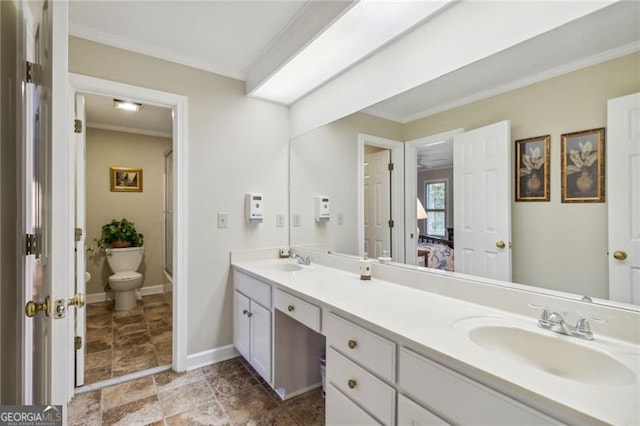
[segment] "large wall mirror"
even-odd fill
[[[620,2],[588,16],[370,107],[296,137],[290,142],[290,184],[291,244],[357,256],[366,250],[371,258],[389,253],[398,262],[442,269],[454,269],[456,244],[455,218],[459,211],[454,192],[453,143],[456,134],[506,121],[510,124],[508,177],[514,186],[515,141],[550,134],[549,179],[549,201],[515,201],[514,192],[508,194],[511,228],[511,282],[532,286],[535,291],[554,290],[608,300],[608,202],[590,203],[561,203],[561,147],[563,134],[584,130],[607,127],[607,100],[640,92],[640,29],[637,3]],[[378,157],[400,165],[401,175],[383,185],[385,179],[375,178]],[[420,243],[439,244],[452,250],[453,256],[421,260]],[[330,199],[331,217],[329,221],[315,221],[314,199],[318,195]],[[376,238],[376,225],[385,225],[386,214],[394,221],[394,230],[386,229],[385,240]],[[398,150],[395,143],[403,144],[405,152]],[[416,245],[407,244],[408,239],[416,239]],[[384,191],[391,191],[391,196],[383,198]],[[611,142],[606,149],[616,150]],[[414,223],[404,217],[416,217]]]

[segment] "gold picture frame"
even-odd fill
[[[118,167],[112,166],[114,167],[110,167],[110,186],[112,192],[143,192],[143,172],[142,168]]]
[[[577,132],[562,134],[561,151],[561,187],[563,203],[588,202],[605,202],[605,127]]]
[[[516,149],[515,159],[516,187],[515,201],[550,201],[550,135],[544,135],[515,141]]]

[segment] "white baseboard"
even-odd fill
[[[172,289],[172,284],[158,284],[160,285],[148,286],[144,286],[140,289],[137,290],[138,300],[143,296],[157,294],[164,294]],[[109,301],[114,300],[114,295],[113,291],[107,291],[109,292],[94,293],[86,295],[86,303],[88,304]]]
[[[289,393],[285,394],[285,388],[280,388],[274,390],[282,400],[287,400],[300,395],[317,388],[322,387],[322,382],[319,382],[300,389],[294,392]]]
[[[200,352],[195,354],[187,355],[186,370],[188,371],[237,357],[239,354],[234,345],[228,345],[222,347]]]

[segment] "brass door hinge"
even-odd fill
[[[74,133],[82,133],[83,125],[82,121],[78,119],[74,119]]]
[[[389,228],[393,228],[394,226],[394,220],[390,219],[388,222],[388,224]]]
[[[81,228],[75,228],[74,233],[76,242],[80,241],[83,234],[83,229]]]
[[[80,336],[75,336],[74,339],[74,344],[75,350],[80,350],[82,347],[82,337]]]
[[[394,169],[394,163],[389,163],[388,165],[388,169],[389,171],[393,171]]]

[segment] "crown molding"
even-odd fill
[[[69,34],[73,36],[125,50],[144,55],[191,67],[238,80],[245,81],[246,77],[245,73],[216,65],[191,56],[178,53],[171,50],[117,35],[93,29],[93,28],[75,23],[69,23]]]
[[[171,138],[173,137],[172,133],[168,132],[156,131],[131,127],[124,126],[112,125],[101,123],[91,122],[87,122],[86,125],[87,128],[92,128],[96,129],[114,131],[128,133],[138,134],[148,136],[160,137],[167,138]]]

